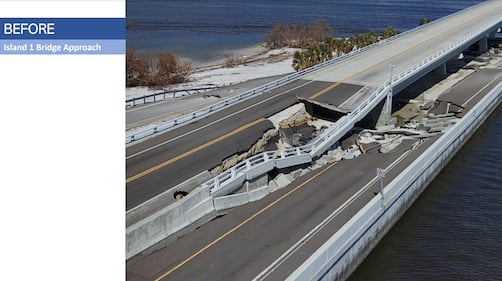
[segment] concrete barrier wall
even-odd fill
[[[246,193],[238,193],[240,194],[236,194],[225,196],[214,198],[214,205],[216,210],[222,210],[232,208],[238,206],[243,205],[249,202],[249,195]]]
[[[386,209],[382,209],[382,201],[380,195],[376,196],[365,206],[294,272],[286,280],[346,280],[387,232],[447,163],[456,153],[501,101],[502,82],[487,95],[455,125],[451,128],[403,172],[384,188]]]
[[[144,211],[131,212],[131,216],[126,219],[128,227],[126,232],[127,254],[127,258],[143,250],[186,226],[188,222],[196,220],[205,214],[215,210],[214,206],[215,201],[207,199],[210,197],[209,192],[206,187],[207,192],[198,191],[195,194],[191,193],[179,204],[175,203],[147,217]],[[221,185],[221,190],[215,191],[214,196],[222,195],[238,187],[246,179],[253,178],[264,172],[263,170],[270,167],[264,165],[258,169],[249,171],[251,175],[240,174],[232,181]],[[286,167],[297,164],[308,162],[311,160],[311,155],[301,155],[288,159],[277,159],[275,165],[278,167]],[[374,103],[378,103],[378,99],[368,100],[362,107],[358,107],[350,116],[364,116],[363,112],[369,111]],[[311,154],[317,156],[321,154],[337,140],[331,136],[325,143],[321,144]],[[233,202],[218,201],[218,208],[224,208],[246,201],[240,197],[232,198]],[[337,133],[339,134],[344,133],[345,129],[352,127],[352,122],[347,122]],[[481,35],[477,35],[469,40],[478,40]],[[440,62],[435,62],[429,66],[433,68]],[[402,77],[396,77],[398,82],[409,74]],[[386,84],[381,86],[383,92],[386,88]],[[181,207],[181,215],[179,214],[180,210],[173,210]],[[191,215],[187,218],[183,217],[188,213]],[[156,204],[155,210],[162,205]]]
[[[129,258],[148,248],[188,226],[195,221],[214,211],[215,211],[214,205],[208,188],[199,187],[194,190],[188,195],[180,201],[173,203],[153,214],[137,222],[126,229],[126,258]]]
[[[253,202],[261,199],[267,195],[271,192],[270,188],[267,186],[263,186],[265,187],[258,188],[253,190],[249,192],[249,202]]]
[[[211,213],[216,210],[215,209],[213,199],[211,197],[203,199],[200,203],[199,203],[192,208],[186,211],[184,216],[185,220],[184,223],[187,224],[182,227],[181,228],[185,227],[195,222],[205,216]]]
[[[212,174],[208,170],[201,173],[184,182],[183,182],[176,186],[135,207],[126,212],[126,227],[132,226],[132,225],[156,212],[173,203],[176,202],[174,198],[174,193],[179,190],[180,191],[191,192],[194,188],[198,186],[202,183],[212,178]]]
[[[270,188],[267,186],[257,188],[250,191],[241,193],[214,198],[214,206],[216,210],[222,210],[232,208],[246,204],[250,202],[253,202],[261,199],[267,195],[271,192]]]

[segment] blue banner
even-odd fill
[[[0,18],[0,54],[125,54],[126,26],[125,18]]]
[[[0,18],[0,24],[1,28],[0,39],[126,39],[125,25],[126,23],[125,18]]]

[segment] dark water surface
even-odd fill
[[[502,106],[499,106],[476,132],[381,241],[351,277],[348,281],[386,280],[502,280]]]
[[[380,31],[389,26],[403,31],[417,26],[420,18],[436,19],[481,2],[481,0],[331,0],[312,0],[308,1],[290,0],[199,0],[195,1],[175,0],[127,0],[127,46],[141,52],[171,52],[183,57],[191,58],[195,62],[206,62],[224,58],[224,54],[236,49],[252,46],[263,41],[263,36],[273,24],[281,23],[310,22],[323,17],[335,30],[334,36],[343,36],[372,29]]]
[[[356,271],[349,281],[381,280],[502,280],[502,106],[499,107],[429,186]],[[128,23],[127,40],[128,47],[143,51],[159,51],[172,52],[199,62],[221,59],[229,50],[251,46],[262,41],[263,35],[274,23],[308,22],[320,18],[326,19],[335,29],[335,35],[346,35],[371,29],[380,30],[390,25],[403,31],[415,27],[421,17],[436,19],[481,2],[472,0],[417,0],[399,1],[383,0],[361,1],[337,0],[287,1],[283,0],[227,1],[127,0]]]

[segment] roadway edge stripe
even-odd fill
[[[441,36],[446,33],[447,33],[456,28],[458,28],[458,25],[457,27],[451,28],[435,36],[428,39],[428,40],[424,41],[419,44],[412,47],[404,50],[380,62],[350,76],[338,82],[334,82],[333,84],[328,87],[309,97],[310,99],[314,100],[320,96],[328,92],[343,83],[355,77],[356,76],[368,71],[371,69],[381,65],[397,57],[402,55],[407,52],[419,46],[420,46],[424,45]],[[461,26],[466,24],[468,23],[464,21],[459,25]],[[378,47],[377,49],[372,50],[370,51],[375,51],[379,49]]]
[[[278,203],[280,202],[318,177],[323,174],[335,165],[337,164],[336,162],[331,164],[318,173],[280,197],[265,207],[249,217],[245,220],[222,235],[207,245],[202,248],[192,255],[184,260],[174,267],[160,276],[154,279],[154,281],[158,281],[164,278],[183,266],[207,250],[226,237],[242,227],[249,222]]]
[[[264,118],[260,118],[237,129],[233,131],[221,136],[206,143],[183,153],[177,156],[166,161],[156,165],[144,171],[137,174],[126,179],[126,184],[131,182],[146,175],[158,170],[181,159],[210,146],[238,133],[258,124],[268,119]]]

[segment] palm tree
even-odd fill
[[[304,69],[306,68],[305,66],[306,64],[305,55],[303,51],[296,51],[293,58],[293,65],[292,65],[296,72]]]
[[[384,29],[381,35],[382,38],[385,39],[389,38],[396,35],[400,33],[400,31],[398,30],[396,30],[391,27],[388,27]]]

